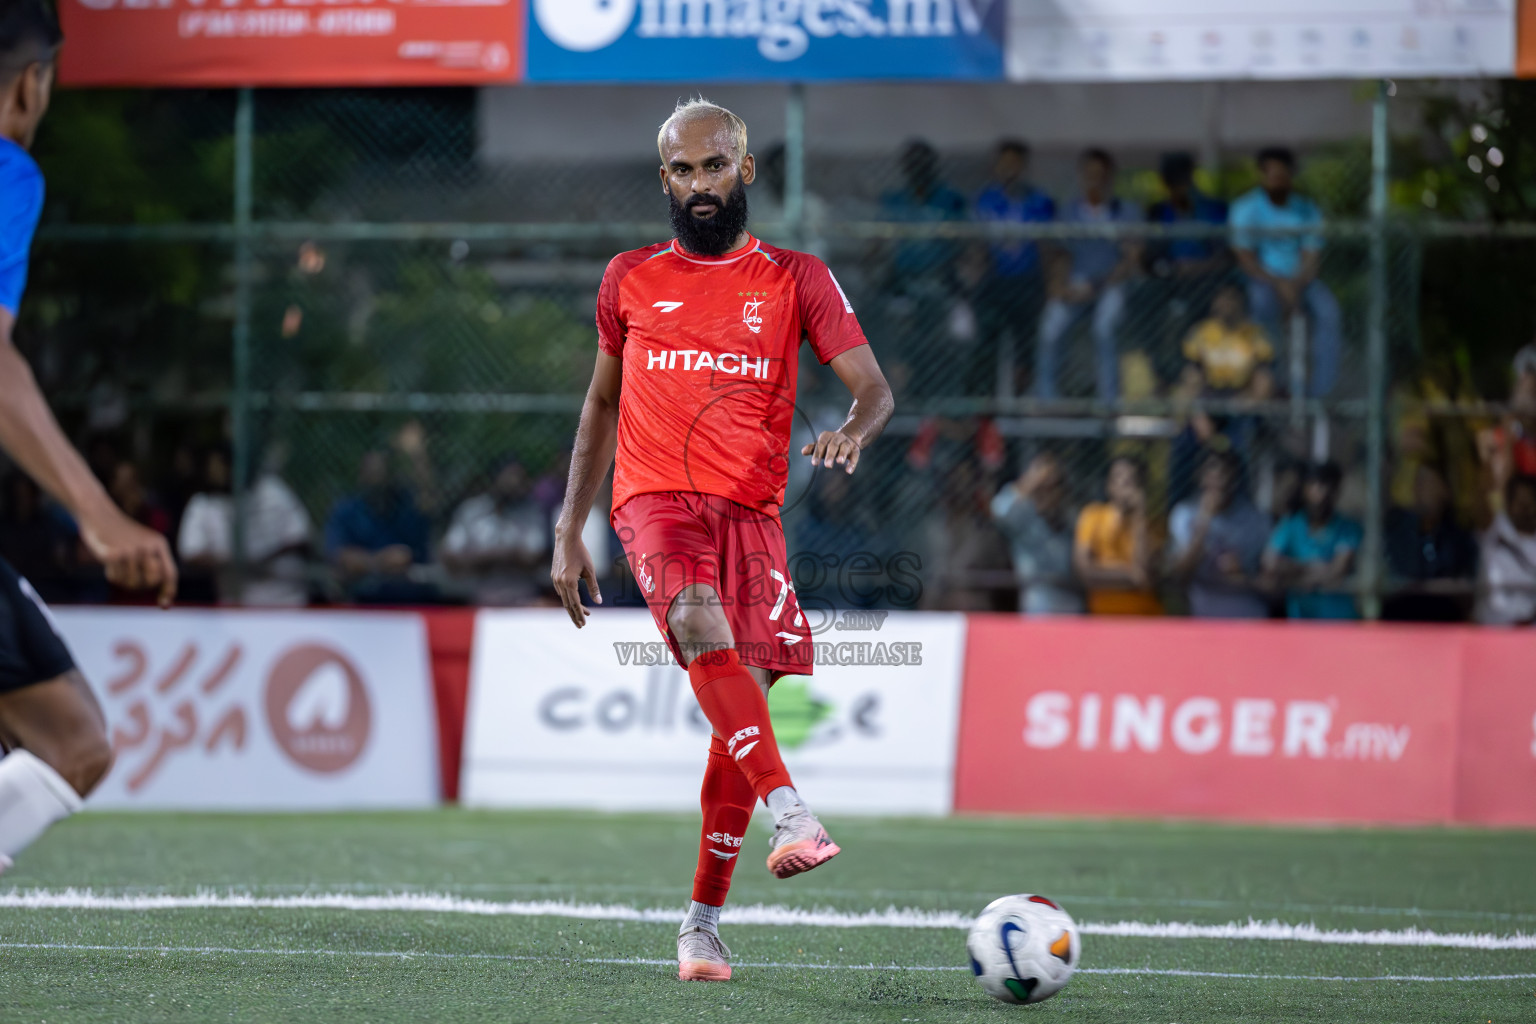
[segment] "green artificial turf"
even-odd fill
[[[599,961],[667,960],[674,953],[675,924],[392,910],[182,908],[157,910],[0,908],[0,1020],[7,1021],[703,1021],[960,1021],[1032,1018],[1184,1024],[1243,1021],[1536,1021],[1536,950],[1489,950],[1268,941],[1084,936],[1082,972],[1053,1000],[1029,1008],[989,1000],[966,972],[962,930],[728,925],[721,930],[740,964],[728,985],[681,984],[668,964]],[[1177,824],[960,819],[935,821],[829,820],[845,854],[811,874],[778,883],[762,867],[766,833],[755,824],[738,867],[732,901],[865,912],[893,907],[974,912],[997,895],[1030,890],[1055,896],[1081,922],[1311,922],[1323,928],[1507,935],[1536,932],[1536,834],[1514,832],[1266,829]],[[693,817],[442,811],[433,813],[259,816],[86,814],[55,829],[0,881],[0,891],[87,889],[106,895],[241,892],[255,895],[441,893],[497,902],[547,899],[678,909],[686,903],[698,833]],[[1435,979],[1497,974],[1534,975],[1500,980],[1328,981],[1294,977],[1361,978],[1398,975]],[[1262,976],[1233,978],[1156,974],[1169,970]]]

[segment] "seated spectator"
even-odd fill
[[[1140,462],[1122,455],[1111,462],[1106,485],[1106,502],[1088,504],[1078,516],[1073,557],[1074,572],[1087,591],[1087,609],[1093,615],[1160,615],[1164,611],[1154,592],[1153,566],[1156,558],[1148,521],[1144,474]]]
[[[1029,240],[1008,240],[990,245],[990,269],[978,302],[979,328],[985,337],[999,339],[1009,335],[1015,344],[1033,336],[1044,294],[1039,244]],[[1030,182],[1028,175],[1030,148],[1022,139],[1007,139],[1000,142],[995,150],[992,179],[975,200],[975,218],[984,223],[1015,224],[1047,223],[1055,219],[1056,209],[1053,199]]]
[[[962,195],[943,181],[940,171],[939,155],[932,145],[922,140],[912,140],[905,145],[899,158],[903,187],[888,192],[882,197],[881,206],[886,218],[902,222],[922,223],[963,220],[967,212],[967,204]],[[940,239],[903,241],[896,249],[893,270],[904,277],[943,274],[953,253],[953,243]]]
[[[1536,476],[1518,474],[1509,479],[1503,509],[1482,539],[1482,595],[1477,617],[1479,622],[1492,625],[1536,625]]]
[[[1262,327],[1249,317],[1244,291],[1229,283],[1218,289],[1211,301],[1209,318],[1196,325],[1184,341],[1183,354],[1186,361],[1186,375],[1198,395],[1219,398],[1249,397],[1260,400],[1269,398],[1273,391],[1272,365],[1274,350]]]
[[[429,562],[429,522],[412,490],[393,481],[387,452],[376,449],[365,453],[359,467],[359,492],[336,503],[325,529],[326,556],[340,573],[350,599],[359,603],[407,604],[436,599],[436,588],[413,580],[412,568]]]
[[[1383,619],[1400,621],[1457,622],[1467,620],[1472,601],[1469,586],[1477,570],[1477,547],[1471,535],[1454,522],[1450,491],[1442,474],[1429,463],[1420,463],[1416,474],[1414,503],[1412,508],[1396,507],[1387,512],[1384,530],[1385,556],[1390,583],[1405,590],[1387,597],[1383,604]]]
[[[1160,175],[1168,197],[1149,207],[1147,219],[1150,223],[1167,225],[1198,224],[1221,226],[1228,222],[1227,204],[1204,195],[1194,184],[1195,161],[1187,152],[1164,154],[1160,164]],[[1195,284],[1225,272],[1229,265],[1228,255],[1220,239],[1213,237],[1175,238],[1160,239],[1149,247],[1146,260],[1150,273],[1157,278]]]
[[[1337,384],[1342,336],[1341,313],[1334,295],[1318,277],[1324,243],[1318,234],[1262,234],[1263,229],[1296,229],[1322,225],[1323,217],[1315,202],[1294,192],[1295,157],[1288,149],[1273,147],[1261,151],[1257,158],[1261,184],[1232,203],[1230,217],[1235,230],[1234,246],[1239,265],[1248,278],[1249,301],[1254,314],[1274,338],[1289,340],[1289,319],[1297,311],[1310,315],[1309,360],[1305,393],[1314,398],[1327,396]],[[1297,391],[1297,381],[1290,381],[1290,390]]]
[[[1516,475],[1536,475],[1536,342],[1525,346],[1516,355],[1513,365],[1515,379],[1510,398],[1510,414],[1497,426],[1480,434],[1478,446],[1489,496],[1489,507],[1495,511],[1502,506],[1508,483]]]
[[[1170,518],[1170,536],[1172,543],[1172,576],[1187,585],[1190,614],[1202,618],[1268,618],[1269,604],[1258,589],[1263,553],[1270,531],[1270,522],[1240,490],[1241,462],[1232,451],[1220,451],[1209,453],[1200,472],[1200,496],[1175,506]]]
[[[884,288],[884,308],[876,312],[886,318],[883,334],[888,337],[893,366],[893,386],[901,393],[924,396],[954,389],[954,381],[934,368],[949,369],[934,347],[933,336],[943,329],[954,299],[953,263],[959,247],[950,239],[907,239],[894,243]],[[906,144],[899,157],[903,186],[881,196],[882,217],[900,223],[927,223],[964,220],[969,210],[965,198],[942,180],[938,152],[927,142],[916,139]]]
[[[1340,592],[1352,572],[1363,537],[1361,525],[1336,513],[1336,503],[1343,474],[1334,462],[1310,466],[1302,487],[1303,508],[1280,522],[1272,533],[1264,558],[1264,571],[1271,585],[1286,589],[1287,616],[1293,619],[1358,619],[1354,595]]]
[[[1250,456],[1262,422],[1254,415],[1227,411],[1209,412],[1198,404],[1200,397],[1221,400],[1250,399],[1257,402],[1269,399],[1273,395],[1272,348],[1262,329],[1248,317],[1244,290],[1230,284],[1219,288],[1211,302],[1210,317],[1194,327],[1183,343],[1183,355],[1187,361],[1173,394],[1180,402],[1191,404],[1187,423],[1174,442],[1170,460],[1171,493],[1180,502],[1193,490],[1193,477],[1205,452],[1215,449],[1236,451],[1244,460]]]
[[[13,471],[5,480],[3,511],[0,515],[0,556],[24,579],[31,583],[45,602],[67,602],[75,596],[69,580],[74,550],[78,542],[76,531],[65,515],[55,513],[45,501],[37,485],[25,473]]]
[[[170,520],[169,514],[148,491],[142,482],[137,468],[131,461],[121,460],[113,468],[108,487],[111,497],[128,516],[137,522],[153,530],[163,533],[169,528]]]
[[[546,579],[553,546],[548,516],[533,497],[530,477],[521,462],[507,461],[496,475],[489,492],[469,498],[457,509],[442,544],[442,558],[450,571],[471,583],[474,603],[489,606],[510,606],[534,603],[541,595],[541,579]],[[593,551],[594,561],[601,556]]]
[[[1043,452],[1033,458],[1020,478],[1004,486],[990,504],[994,520],[1008,542],[1019,589],[1018,610],[1027,615],[1080,614],[1085,610],[1083,594],[1073,574],[1073,517],[1068,509],[1064,474],[1056,456]]]
[[[177,542],[178,555],[188,567],[202,569],[214,576],[218,602],[257,607],[302,607],[308,603],[307,556],[310,550],[312,525],[308,512],[287,484],[273,472],[263,472],[243,498],[247,512],[242,526],[245,563],[237,574],[233,571],[236,504],[231,494],[231,470],[226,452],[215,448],[204,457],[203,490],[192,496],[185,509]],[[238,575],[242,582],[237,591],[235,581]]]
[[[154,531],[165,534],[170,525],[170,515],[144,485],[135,464],[123,459],[113,467],[108,486],[109,495],[130,518]],[[109,583],[109,599],[112,603],[144,605],[155,603],[154,594]]]
[[[1048,300],[1041,318],[1036,353],[1034,389],[1038,398],[1057,398],[1060,350],[1067,333],[1082,319],[1091,317],[1094,349],[1096,396],[1105,403],[1119,398],[1118,333],[1125,311],[1127,282],[1139,272],[1140,243],[1103,238],[1079,238],[1068,241],[1051,261],[1047,288]],[[1063,209],[1060,221],[1083,226],[1138,222],[1142,218],[1136,205],[1114,195],[1115,166],[1112,157],[1101,149],[1089,149],[1079,160],[1081,196]]]

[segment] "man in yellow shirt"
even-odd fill
[[[1107,502],[1089,504],[1081,511],[1077,523],[1073,558],[1076,574],[1087,592],[1087,604],[1090,614],[1119,615],[1159,615],[1164,612],[1155,594],[1152,570],[1155,554],[1148,523],[1143,469],[1138,461],[1122,455],[1110,464],[1106,488]]]
[[[1213,397],[1238,397],[1267,398],[1272,387],[1271,365],[1274,358],[1274,350],[1262,327],[1248,316],[1246,301],[1242,291],[1234,285],[1226,285],[1218,290],[1211,303],[1211,316],[1194,327],[1184,342],[1184,355],[1190,368],[1200,374],[1200,386],[1197,391]]]

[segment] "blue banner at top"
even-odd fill
[[[529,0],[526,79],[533,82],[806,81],[891,79],[1002,79],[1006,0]]]

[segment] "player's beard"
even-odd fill
[[[670,219],[676,238],[688,252],[708,256],[720,256],[730,251],[748,223],[748,202],[744,183],[739,179],[723,203],[713,196],[694,195],[682,204],[669,189]],[[693,215],[692,210],[704,204],[715,204],[717,212],[711,217],[700,218]]]

